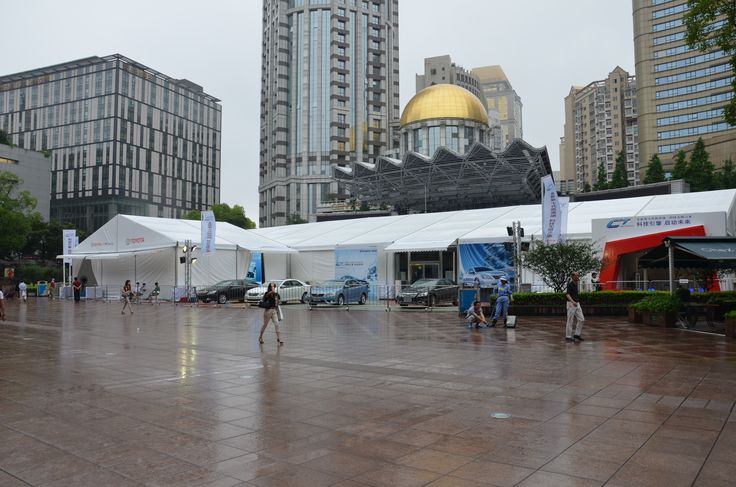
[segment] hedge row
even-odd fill
[[[580,293],[581,302],[585,305],[620,305],[624,306],[638,301],[653,294],[652,292],[636,291],[601,291],[599,292],[586,292]],[[564,293],[557,293],[550,292],[546,293],[514,293],[514,305],[564,305],[566,299]],[[495,302],[496,296],[491,296],[491,302]]]

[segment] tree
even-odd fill
[[[590,192],[591,190],[591,188],[590,183],[586,182],[583,187],[583,192],[586,193]]]
[[[34,256],[46,260],[55,260],[57,255],[63,254],[63,241],[62,234],[64,229],[71,229],[74,227],[70,224],[65,224],[55,221],[46,222],[41,219],[40,216],[32,221],[31,228],[26,244],[22,251],[24,256]],[[77,236],[81,242],[89,236],[84,231],[77,229]]]
[[[291,213],[287,218],[287,225],[300,224],[306,223],[308,222],[297,213]]]
[[[8,135],[2,130],[0,130],[0,144],[11,146],[13,145]]]
[[[650,159],[647,168],[643,182],[643,184],[651,184],[655,183],[664,182],[665,180],[664,170],[660,159],[656,153]]]
[[[734,166],[733,162],[730,158],[723,162],[723,166],[719,172],[719,177],[714,179],[719,180],[719,189],[725,189],[736,188],[736,171],[734,171]]]
[[[562,292],[569,281],[573,272],[577,272],[581,275],[600,270],[602,263],[597,251],[592,243],[581,241],[571,241],[552,244],[545,244],[538,240],[525,255],[523,265],[530,270],[541,276],[544,282],[558,292]]]
[[[672,173],[671,178],[672,180],[687,179],[688,177],[688,167],[685,152],[681,150],[675,155],[675,162]]]
[[[686,30],[685,40],[688,46],[704,52],[710,52],[721,49],[730,59],[730,63],[732,67],[732,72],[736,71],[736,3],[732,0],[688,0],[689,10],[684,14],[683,19]],[[736,125],[736,96],[724,107],[725,113],[724,119],[731,125]],[[714,29],[713,25],[720,20],[724,20],[724,24]],[[732,89],[736,95],[736,79],[731,83]]]
[[[690,160],[688,165],[686,181],[689,183],[691,192],[707,191],[713,189],[713,183],[714,167],[709,159],[709,155],[705,148],[702,138],[699,138],[695,145],[693,150],[690,156]]]
[[[597,172],[597,177],[596,181],[593,186],[593,190],[596,191],[608,189],[608,184],[605,163],[605,161],[601,161],[598,167]]]
[[[257,227],[253,221],[246,217],[244,208],[237,204],[231,207],[226,203],[219,203],[221,204],[216,204],[210,209],[213,211],[216,220],[226,222],[245,229],[253,229]],[[182,215],[182,219],[195,220],[201,220],[201,212],[198,210],[192,210]]]
[[[611,182],[608,187],[611,188],[623,188],[629,186],[628,177],[628,173],[626,165],[626,157],[623,151],[620,151],[617,156],[615,163],[615,167]]]
[[[22,180],[16,175],[6,171],[0,171],[0,230],[0,257],[11,258],[19,254],[25,246],[28,236],[32,229],[34,220],[40,220],[40,215],[35,211],[36,201],[28,190],[19,190]]]

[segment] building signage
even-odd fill
[[[215,255],[216,223],[213,211],[201,211],[201,240],[202,248],[200,254],[203,255]]]
[[[127,238],[125,241],[126,246],[135,245],[139,245],[145,242],[145,237],[135,237],[131,238]]]

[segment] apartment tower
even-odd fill
[[[723,120],[723,106],[728,103],[733,95],[731,84],[735,75],[729,61],[729,55],[718,49],[706,53],[688,48],[685,42],[685,27],[682,16],[689,10],[687,0],[633,0],[634,37],[639,121],[639,142],[642,172],[653,154],[658,154],[666,169],[671,168],[673,157],[681,149],[686,151],[702,136],[712,160],[718,167],[728,156],[736,159],[736,127],[731,127]],[[723,26],[727,21],[721,18],[713,23],[714,29]]]
[[[490,113],[496,111],[500,120],[503,136],[503,146],[508,145],[514,138],[523,138],[522,109],[523,105],[520,97],[513,88],[500,65],[493,65],[475,68],[470,71],[480,79],[482,93],[485,98],[485,103]]]
[[[565,120],[564,133],[560,145],[560,190],[567,193],[581,192],[592,187],[597,180],[600,163],[604,164],[607,181],[610,181],[615,168],[615,161],[620,151],[625,153],[626,159],[627,176],[630,186],[639,184],[639,162],[636,78],[620,67],[616,67],[605,79],[592,82],[583,87],[572,87],[569,94],[565,99]]]
[[[220,201],[220,150],[221,108],[219,100],[205,93],[201,86],[184,79],[174,79],[119,54],[102,57],[93,57],[0,77],[0,129],[6,132],[16,146],[48,153],[51,169],[51,218],[91,233],[119,213],[159,217],[177,217],[187,210],[208,208]]]
[[[262,227],[282,225],[296,218],[311,221],[315,219],[318,204],[327,202],[342,190],[332,176],[332,165],[345,165],[351,162],[372,162],[385,151],[398,148],[399,92],[398,0],[263,0],[262,70],[259,193],[259,223]]]

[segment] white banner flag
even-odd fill
[[[78,241],[76,235],[76,230],[72,229],[70,230],[63,230],[63,252],[64,256],[63,261],[65,264],[72,263],[72,259],[70,255],[75,247]]]
[[[560,236],[559,240],[563,243],[566,239],[566,236],[568,232],[568,228],[567,227],[568,223],[569,197],[559,197],[560,217]]]
[[[545,244],[553,244],[558,242],[560,237],[561,214],[560,203],[557,194],[553,178],[550,174],[541,178],[542,188],[542,222],[543,240]]]
[[[201,250],[200,255],[211,255],[215,254],[216,224],[214,213],[211,211],[201,211]]]

